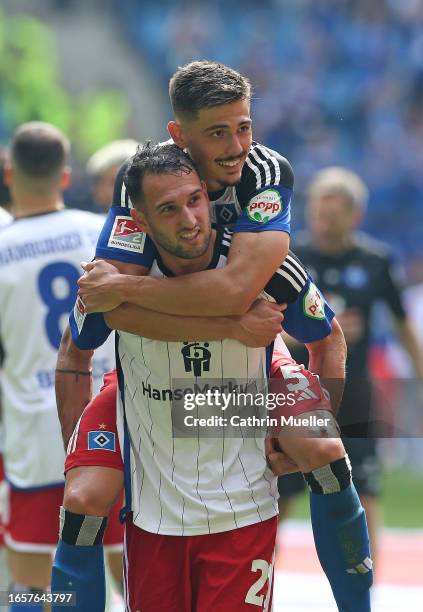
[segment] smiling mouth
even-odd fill
[[[229,168],[234,168],[244,161],[244,157],[233,160],[217,160],[216,163],[222,167]]]
[[[180,233],[180,237],[184,240],[190,241],[196,239],[200,233],[200,228],[198,227],[196,228],[190,232],[184,232]]]

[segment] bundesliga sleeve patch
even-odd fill
[[[315,319],[321,320],[325,319],[325,314],[324,301],[322,296],[317,288],[314,283],[310,283],[309,289],[303,299],[303,310],[305,315],[310,318]]]
[[[115,441],[115,434],[116,433],[102,430],[97,431],[88,431],[88,450],[105,450],[115,452],[116,448]]]
[[[283,209],[283,202],[280,192],[274,189],[268,189],[254,196],[249,202],[246,208],[247,216],[253,221],[260,223],[265,223],[279,216]]]
[[[82,333],[81,332],[86,316],[84,305],[81,298],[78,296],[75,304],[73,313],[74,315],[75,322],[79,333]]]
[[[107,246],[138,253],[143,253],[146,238],[146,234],[140,230],[131,216],[119,215],[115,218],[111,234],[108,241]]]

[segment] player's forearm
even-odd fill
[[[222,268],[202,271],[173,278],[160,279],[136,274],[118,274],[116,269],[101,262],[93,262],[83,267],[87,273],[78,282],[81,297],[88,312],[106,312],[112,310],[122,303],[128,303],[161,313],[185,316],[228,316],[245,314],[268,282],[286,256],[289,240],[288,235],[280,230],[258,233],[241,233],[234,236],[230,250],[227,265]]]
[[[322,340],[315,342],[306,345],[309,353],[309,370],[319,376],[323,386],[330,392],[332,408],[336,415],[342,398],[345,378],[345,366],[347,350],[343,332],[335,318],[332,323],[332,330],[331,334]]]
[[[238,327],[235,320],[227,317],[188,317],[163,314],[126,303],[104,315],[107,324],[110,328],[138,335],[155,340],[168,341],[190,341],[219,340],[227,338],[238,339],[237,331]]]
[[[173,278],[160,279],[149,277],[142,277],[126,276],[121,279],[117,279],[119,295],[123,302],[127,302],[157,312],[182,316],[210,316],[215,317],[242,314],[247,311],[257,294],[253,295],[249,288],[236,281],[227,265],[225,269],[208,270]]]
[[[70,437],[81,414],[91,398],[92,392],[91,364],[93,351],[78,349],[72,340],[69,325],[63,335],[58,355],[55,384],[56,388],[56,400],[59,419],[61,426],[64,444],[66,449]]]
[[[265,260],[265,243],[262,235],[258,244],[256,235],[243,234],[239,239],[236,235],[233,240],[227,265],[222,268],[206,270],[173,278],[160,279],[149,276],[142,277],[114,275],[112,292],[118,295],[121,302],[126,302],[158,312],[184,316],[208,316],[215,317],[241,315],[246,313],[283,260],[284,249],[280,247],[281,234],[286,237],[283,232],[267,232],[269,238],[275,239],[275,233],[278,241],[273,247],[270,239],[270,252]]]

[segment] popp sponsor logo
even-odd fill
[[[277,190],[269,189],[258,194],[251,199],[246,209],[249,218],[254,221],[260,223],[266,223],[280,214],[283,208],[283,202],[280,194]]]
[[[321,320],[325,318],[325,314],[324,301],[319,291],[316,286],[311,282],[309,289],[304,297],[303,306],[304,314],[310,318]]]

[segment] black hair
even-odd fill
[[[65,136],[55,127],[51,124],[40,122],[32,122],[21,125],[17,130],[14,135],[10,146],[11,158],[13,164],[26,176],[31,179],[46,179],[53,178],[64,166],[66,158],[69,152],[69,143]]]
[[[201,109],[217,106],[242,100],[251,101],[252,89],[249,80],[238,72],[222,64],[207,60],[192,62],[178,69],[170,79],[169,88],[170,101],[175,115],[189,120],[195,118]]]
[[[143,180],[146,174],[153,174],[157,175],[168,174],[174,174],[179,175],[193,172],[197,172],[196,167],[191,157],[175,144],[155,144],[148,140],[144,145],[139,145],[136,152],[129,165],[124,176],[124,180],[130,199],[134,205],[141,204],[144,196],[143,191]]]

